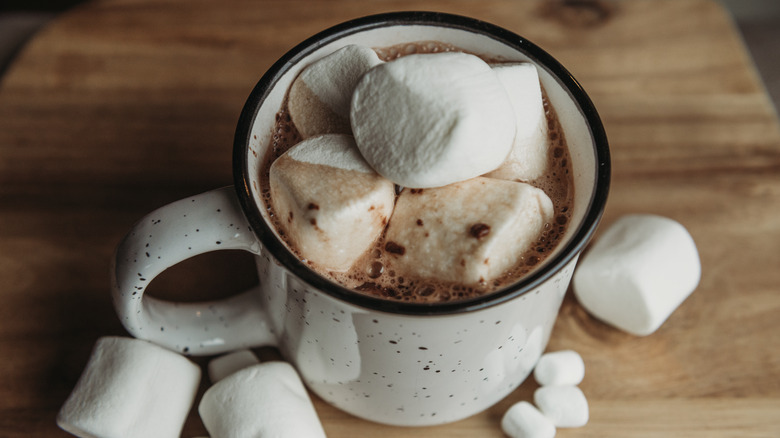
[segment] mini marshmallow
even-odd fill
[[[533,405],[525,401],[522,401],[515,404],[508,409],[501,421],[501,426],[504,433],[512,438],[553,438],[556,433],[556,429],[552,421],[543,414]]]
[[[355,86],[364,73],[374,66],[383,63],[372,49],[356,45],[348,45],[307,66],[293,83],[289,92],[288,107],[293,123],[304,138],[320,134],[333,133],[351,134],[349,119],[350,102]]]
[[[702,272],[698,253],[692,237],[682,225],[670,219],[653,215],[642,214],[624,216],[607,229],[580,261],[573,278],[574,291],[579,301],[586,310],[598,319],[635,335],[644,336],[653,333],[692,292],[697,286]]]
[[[395,210],[386,231],[385,248],[390,255],[390,261],[397,271],[406,272],[416,277],[456,282],[468,285],[483,284],[501,275],[509,268],[519,263],[524,251],[534,244],[553,215],[552,202],[543,191],[524,183],[479,177],[442,187],[430,189],[405,189],[398,198]]]
[[[240,350],[219,357],[210,361],[208,365],[208,371],[211,382],[215,383],[232,374],[237,371],[259,363],[257,358],[250,350]]]
[[[588,422],[589,416],[589,409],[587,400],[582,391],[576,386],[569,385],[565,386],[543,386],[537,389],[534,394],[534,402],[541,412],[550,419],[555,426],[563,428],[570,427],[579,427],[583,426]]]
[[[395,197],[394,183],[378,175],[365,161],[357,150],[351,136],[339,134],[330,134],[310,138],[298,144],[276,160],[271,166],[269,177],[272,202],[279,226],[303,258],[322,267],[336,271],[346,271],[377,240],[392,213]]]
[[[528,182],[540,177],[547,170],[549,157],[548,125],[543,102],[540,82],[536,67],[530,63],[505,63],[491,66],[506,89],[514,110],[517,128],[512,148],[505,161],[496,169],[484,176],[495,178]]]
[[[63,430],[80,437],[120,438],[179,437],[199,386],[201,373],[200,368],[183,356],[143,340],[115,337],[102,337],[97,341],[87,365],[76,386],[58,414],[57,423]]]
[[[582,358],[576,351],[570,350],[563,350],[542,355],[537,364],[534,370],[534,379],[541,385],[577,385],[583,380],[585,371],[584,362]]]
[[[507,92],[490,66],[474,55],[450,52],[446,53],[410,55],[374,67],[365,74],[356,87],[352,98],[351,117],[352,130],[359,149],[370,165],[385,177],[404,187],[419,188],[438,187],[472,178],[496,169],[508,155],[515,136],[516,120]]]
[[[298,438],[325,438],[325,433],[304,386],[295,370],[290,364],[276,361],[254,365],[235,372],[216,383],[204,393],[198,408],[202,420],[212,438],[240,438],[244,437],[267,438],[293,437]]]

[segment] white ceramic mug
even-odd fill
[[[176,202],[153,212],[138,222],[118,247],[112,274],[114,304],[121,321],[131,334],[186,354],[209,355],[247,347],[274,346],[295,366],[310,389],[336,407],[363,418],[393,425],[428,425],[456,421],[486,409],[514,390],[529,374],[546,345],[579,254],[595,230],[606,201],[609,182],[609,155],[605,133],[592,103],[572,76],[551,56],[523,38],[501,28],[473,19],[440,13],[404,12],[366,17],[338,25],[313,36],[287,53],[263,76],[250,95],[239,120],[234,145],[234,185]],[[259,191],[258,179],[263,156],[270,142],[275,118],[289,85],[304,66],[349,43],[377,47],[427,40],[440,41],[493,58],[533,62],[539,67],[540,77],[566,135],[572,162],[576,195],[570,225],[559,246],[540,268],[515,284],[479,298],[435,304],[419,304],[381,299],[353,292],[314,273],[289,252],[267,219]],[[254,253],[261,283],[254,289],[222,301],[199,303],[173,303],[143,296],[147,284],[165,269],[192,256],[219,249],[241,249]]]

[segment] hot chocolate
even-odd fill
[[[544,191],[553,203],[552,219],[545,222],[541,233],[533,244],[517,258],[516,264],[498,277],[469,284],[439,279],[421,278],[399,268],[398,258],[403,256],[405,248],[396,242],[386,239],[386,229],[371,248],[367,251],[346,271],[338,272],[325,268],[309,260],[305,260],[310,267],[321,275],[359,292],[389,299],[413,302],[435,302],[465,299],[485,294],[516,282],[540,265],[558,244],[570,221],[574,192],[568,148],[555,112],[547,99],[543,98],[544,110],[548,127],[548,138],[549,144],[546,171],[542,176],[525,182]],[[300,256],[300,252],[285,234],[281,221],[285,219],[274,211],[268,175],[272,163],[286,151],[300,142],[302,137],[290,116],[288,105],[284,104],[277,115],[271,144],[266,155],[261,177],[263,199],[268,210],[274,227],[292,252]],[[409,54],[457,51],[455,47],[436,42],[420,42],[376,49],[381,61],[389,61]],[[486,224],[475,223],[464,233],[467,238],[479,239],[490,232],[490,227]],[[404,192],[421,194],[430,189],[411,189],[396,186],[397,196]],[[418,219],[417,226],[430,226],[434,224],[422,224]],[[500,63],[502,60],[485,60],[491,63]]]

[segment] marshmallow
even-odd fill
[[[534,402],[541,412],[552,421],[555,426],[564,428],[569,427],[578,427],[583,426],[588,422],[589,416],[589,410],[587,400],[582,391],[576,386],[571,385],[567,386],[543,386],[537,389],[534,394]]]
[[[697,287],[701,273],[701,265],[695,244],[690,234],[682,225],[670,219],[658,216],[642,214],[625,216],[614,223],[595,243],[580,261],[573,278],[574,291],[581,305],[595,317],[634,335],[643,336],[653,333],[692,292]]]
[[[240,350],[219,357],[210,361],[208,365],[208,371],[211,382],[215,383],[232,374],[237,371],[259,363],[257,358],[250,350]]]
[[[530,63],[506,63],[491,66],[506,89],[513,108],[516,119],[517,129],[512,149],[502,165],[485,176],[495,178],[528,182],[542,176],[548,167],[548,153],[549,145],[547,120],[544,107],[538,73],[536,67]]]
[[[298,144],[276,160],[271,166],[269,176],[272,204],[278,219],[278,226],[284,232],[303,258],[322,267],[336,271],[345,271],[377,240],[392,213],[395,197],[395,191],[393,183],[377,174],[365,161],[358,152],[351,136],[340,134],[330,134],[310,138]]]
[[[583,380],[585,371],[584,362],[579,354],[572,350],[565,350],[545,354],[541,356],[534,370],[534,379],[541,385],[577,385]]]
[[[304,138],[327,133],[351,133],[349,121],[350,101],[355,86],[364,73],[374,66],[382,62],[371,48],[354,45],[349,45],[338,50],[306,67],[292,84],[288,99],[288,107],[293,123]]]
[[[351,116],[352,130],[361,153],[376,171],[401,186],[416,188],[438,187],[472,178],[496,169],[506,158],[512,146],[516,123],[513,109],[506,91],[489,65],[474,55],[450,52],[446,53],[410,55],[377,66],[367,72],[356,86],[352,99]]]
[[[501,426],[504,433],[512,438],[553,438],[556,433],[556,429],[552,421],[543,414],[533,405],[525,401],[522,401],[515,404],[508,409],[501,421]]]
[[[478,177],[443,187],[430,189],[405,189],[400,195],[386,232],[385,245],[392,264],[398,271],[410,273],[416,277],[457,282],[468,285],[483,284],[501,275],[509,268],[518,264],[523,253],[536,242],[545,225],[553,216],[553,204],[543,191],[523,183]]]
[[[57,423],[63,430],[80,437],[121,438],[164,437],[179,437],[200,383],[200,368],[183,356],[148,342],[131,338],[103,337],[98,340],[87,365],[76,386],[58,414]]]
[[[290,364],[283,362],[267,362],[239,370],[219,381],[205,392],[198,407],[198,411],[205,426],[211,437],[216,438],[248,437],[263,438],[293,437],[298,438],[324,438],[325,434],[317,414],[297,373]]]

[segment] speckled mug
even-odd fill
[[[572,76],[551,56],[523,38],[501,28],[473,19],[440,13],[404,12],[371,16],[343,23],[313,36],[288,52],[263,76],[250,95],[239,119],[234,146],[234,186],[212,191],[165,206],[139,221],[118,247],[112,270],[113,298],[120,320],[131,334],[188,355],[210,355],[247,347],[274,346],[296,367],[308,387],[326,401],[347,412],[380,423],[413,426],[447,423],[473,415],[495,404],[523,382],[545,348],[579,254],[595,230],[606,201],[609,182],[609,155],[605,132],[592,103]],[[350,291],[314,273],[288,251],[268,221],[258,188],[258,178],[262,157],[270,142],[274,118],[293,79],[305,65],[349,43],[377,47],[424,40],[444,41],[466,50],[508,60],[535,62],[549,98],[557,112],[570,148],[576,192],[571,225],[558,248],[536,271],[509,287],[479,298],[435,304],[416,304],[375,298]],[[170,303],[143,295],[147,284],[165,269],[196,254],[223,249],[241,249],[254,253],[261,283],[254,289],[225,300],[202,303]]]

